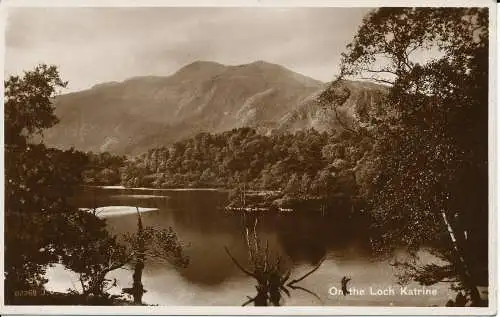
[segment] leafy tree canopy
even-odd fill
[[[487,226],[488,204],[487,198],[488,54],[488,10],[483,8],[380,8],[367,15],[343,58],[341,77],[355,76],[388,84],[391,89],[386,101],[385,119],[369,123],[374,145],[361,174],[364,193],[370,204],[369,213],[373,221],[372,231],[374,246],[380,251],[389,251],[403,244],[413,251],[423,246],[433,246],[438,253],[455,265],[455,270],[440,270],[460,275],[466,288],[474,290],[472,277],[484,281],[487,264]],[[450,240],[448,228],[455,234]],[[466,258],[467,265],[459,258]],[[450,278],[445,273],[442,278]]]

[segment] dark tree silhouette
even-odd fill
[[[310,294],[322,302],[320,297],[315,293],[297,284],[318,270],[324,260],[323,259],[312,269],[300,277],[289,281],[291,275],[291,271],[284,268],[282,264],[283,258],[279,255],[272,256],[267,242],[264,248],[262,243],[258,236],[257,227],[258,218],[254,218],[255,222],[248,227],[245,221],[245,238],[249,252],[249,259],[252,264],[252,269],[245,269],[232,255],[227,247],[224,247],[228,255],[236,266],[246,275],[255,279],[257,283],[256,287],[257,293],[254,297],[249,297],[241,306],[245,306],[253,302],[255,306],[280,306],[283,295],[291,296],[290,290],[300,290]]]
[[[389,92],[383,116],[371,115],[363,127],[374,139],[373,149],[365,159],[371,163],[363,168],[362,190],[370,205],[368,209],[372,222],[372,241],[374,249],[383,254],[402,244],[413,253],[423,245],[432,246],[435,253],[450,263],[451,267],[419,267],[407,262],[411,277],[424,283],[432,283],[458,276],[458,281],[471,297],[473,306],[482,305],[476,285],[487,283],[488,205],[487,123],[488,119],[488,10],[484,8],[380,8],[367,15],[343,58],[341,69],[341,78],[351,77],[368,79],[388,85]],[[422,60],[415,57],[420,53],[428,54],[429,58]]]

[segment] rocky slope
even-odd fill
[[[273,130],[295,130],[313,127],[322,130],[338,126],[331,110],[318,104],[317,98],[329,85],[294,72],[281,66],[261,61],[237,66],[228,66],[212,62],[198,61],[183,67],[171,76],[159,77],[136,77],[119,83],[115,82],[100,84],[87,90],[58,96],[55,101],[56,113],[60,119],[60,123],[45,133],[45,143],[62,148],[74,147],[81,150],[106,151],[123,154],[135,154],[152,147],[165,145],[200,132],[220,132],[244,126],[256,127],[265,134]],[[352,93],[342,110],[346,116],[354,118],[359,109],[378,100],[384,89],[377,85],[353,82],[344,82]]]

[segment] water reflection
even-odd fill
[[[246,296],[249,298],[241,306],[245,306],[253,302],[255,306],[282,306],[283,295],[291,296],[290,290],[301,290],[314,296],[322,303],[320,297],[312,291],[297,284],[315,272],[320,266],[324,260],[324,258],[320,260],[317,266],[299,278],[289,281],[292,272],[292,268],[287,268],[283,263],[283,256],[280,254],[276,254],[270,250],[268,241],[263,241],[259,234],[258,227],[259,219],[261,215],[251,213],[243,212],[244,232],[245,240],[248,251],[248,258],[251,265],[250,269],[244,268],[232,254],[226,246],[225,249],[234,264],[246,275],[253,278],[256,283],[255,288],[257,293],[254,297]]]
[[[439,296],[432,297],[342,296],[330,296],[328,290],[333,286],[340,288],[341,278],[346,274],[354,279],[347,285],[368,290],[370,286],[384,287],[391,286],[398,287],[392,267],[387,263],[371,259],[365,248],[366,241],[362,228],[355,219],[340,219],[334,211],[325,215],[307,211],[284,214],[265,213],[259,216],[255,227],[255,219],[248,215],[226,213],[223,208],[227,200],[227,193],[214,191],[190,191],[103,189],[86,189],[82,194],[74,198],[74,203],[77,207],[112,206],[136,206],[159,209],[141,214],[144,226],[172,227],[185,244],[185,251],[191,263],[187,268],[167,266],[159,262],[150,262],[144,269],[143,284],[149,290],[144,296],[144,303],[164,305],[240,305],[253,298],[258,297],[246,305],[256,305],[255,300],[259,303],[306,306],[315,305],[373,305],[426,306],[434,304],[443,305],[449,297],[456,295],[449,292],[448,285],[439,285]],[[108,229],[115,234],[134,233],[137,227],[137,216],[133,214],[107,218]],[[231,257],[243,268],[252,273],[256,271],[256,266],[250,255],[250,249],[258,264],[267,258],[268,274],[266,286],[258,290],[258,280],[242,271],[234,262]],[[110,277],[116,277],[121,287],[128,287],[131,282],[130,272],[121,271]],[[315,271],[297,283],[289,284],[317,267]],[[51,280],[64,282],[68,279],[61,274],[60,278],[54,274]],[[289,271],[290,277],[282,281]],[[145,196],[167,196],[154,198]]]

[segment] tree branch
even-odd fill
[[[243,307],[255,301],[256,297],[250,298],[252,297],[247,296],[248,300],[242,304],[242,308]]]
[[[361,69],[361,71],[364,71],[372,73],[389,73],[393,75],[398,76],[396,72],[386,69],[376,70],[365,68],[367,69]]]
[[[323,302],[319,296],[315,293],[303,287],[299,286],[293,286],[293,285],[289,288],[296,290],[296,289],[301,290],[314,296],[315,298],[319,300],[322,305],[323,305]]]
[[[387,84],[392,85],[394,85],[394,82],[388,80],[372,77],[362,77],[359,79],[368,80],[373,80],[378,82]]]
[[[292,288],[293,284],[297,283],[301,281],[313,273],[317,270],[318,270],[320,266],[321,266],[325,259],[324,257],[314,268],[307,273],[305,274],[301,277],[297,279],[294,279],[286,285]]]
[[[237,261],[231,254],[228,248],[225,246],[224,248],[226,252],[232,260],[235,265],[242,271],[247,275],[248,275],[256,279],[258,278],[254,274],[250,272],[240,265]]]
[[[291,270],[288,270],[286,274],[283,277],[280,282],[282,286],[283,285],[284,285],[289,278],[290,278],[291,274]]]

